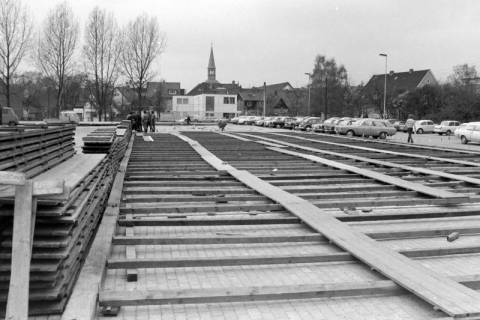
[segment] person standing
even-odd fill
[[[155,113],[152,109],[150,116],[150,130],[151,132],[155,132],[156,131],[155,126],[156,118]]]
[[[408,136],[407,143],[414,143],[412,136],[413,132],[413,129],[415,121],[413,118],[413,115],[410,114],[405,124],[407,131]]]
[[[187,125],[190,125],[191,120],[189,115],[187,115],[186,121]]]
[[[142,119],[143,131],[146,133],[148,129],[148,121],[149,115],[146,110],[143,110],[142,117],[141,115]]]

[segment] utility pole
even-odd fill
[[[263,99],[263,117],[267,116],[266,115],[266,82],[264,82],[264,86]]]
[[[325,121],[328,117],[328,77],[325,73],[325,85],[324,98],[325,106],[324,115],[324,119]]]
[[[383,118],[385,119],[387,118],[386,109],[386,99],[387,81],[387,63],[388,55],[384,53],[380,53],[379,56],[381,56],[385,57],[385,65],[384,84],[384,90],[383,109]]]
[[[304,73],[309,77],[308,88],[308,99],[307,116],[311,115],[310,114],[311,106],[311,90],[312,78],[312,74],[310,73]]]

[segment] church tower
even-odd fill
[[[216,83],[216,70],[213,52],[213,45],[211,48],[208,66],[208,75],[207,82],[210,83]]]

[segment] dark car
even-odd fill
[[[272,127],[283,128],[285,124],[285,119],[286,121],[287,117],[276,117],[271,123],[271,125]]]
[[[312,130],[312,126],[317,123],[321,123],[322,121],[323,120],[319,117],[309,117],[301,122],[298,126],[298,129],[304,131],[308,131]]]
[[[288,129],[294,129],[296,125],[297,119],[293,117],[287,117],[285,120],[283,128]]]

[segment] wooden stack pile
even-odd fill
[[[32,177],[53,167],[59,163],[64,161],[74,155],[74,142],[73,138],[75,126],[71,125],[44,129],[36,129],[12,132],[0,132],[0,170],[5,171],[15,171],[25,173],[28,178]]]
[[[113,141],[111,151],[107,154],[79,154],[49,171],[35,178],[39,181],[64,178],[66,185],[70,190],[69,197],[45,199],[38,202],[36,223],[35,227],[30,278],[30,315],[57,314],[62,312],[70,294],[87,252],[90,243],[103,212],[113,180],[118,169],[119,162],[126,149],[130,135],[129,130],[122,137],[118,137]],[[13,203],[7,199],[0,200],[0,317],[4,313],[10,275],[10,270]]]
[[[115,139],[116,128],[112,127],[105,128],[99,128],[90,133],[85,137],[83,137],[83,153],[108,153]]]

